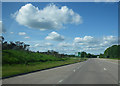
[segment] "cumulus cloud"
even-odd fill
[[[103,37],[103,40],[101,44],[100,42],[100,46],[104,46],[102,47],[107,46],[114,44],[118,44],[118,38],[114,36],[110,35],[112,36],[107,36]]]
[[[116,36],[105,36],[101,38],[95,38],[91,36],[84,36],[83,38],[79,37],[74,38],[74,45],[76,49],[82,49],[83,51],[90,52],[95,52],[97,50],[103,52],[106,48],[111,46],[115,44],[118,44],[118,40]]]
[[[100,45],[104,44],[102,45],[107,44],[108,46],[108,44],[112,45],[110,44],[116,44],[117,42],[117,37],[115,36],[104,36],[104,37],[100,39],[101,38],[97,39],[99,38],[95,38],[91,36],[84,36],[83,38],[79,37],[74,38],[74,42],[77,43],[81,44],[82,45],[87,44],[91,44],[97,45],[100,44]],[[94,45],[92,45],[92,46],[93,46]]]
[[[29,39],[31,37],[24,37],[25,39]]]
[[[93,43],[97,41],[98,40],[93,39],[95,38],[91,36],[84,36],[83,38],[79,37],[76,37],[74,40],[75,43],[85,44],[86,43]]]
[[[103,37],[104,42],[105,41],[109,41],[112,42],[116,41],[117,38],[116,37],[111,35],[112,36],[107,36]]]
[[[49,46],[53,46],[53,44],[51,43],[45,43],[45,45]]]
[[[15,32],[10,32],[12,34]]]
[[[38,9],[40,8],[34,6],[31,4],[26,4],[26,5],[21,7],[18,11],[13,14],[13,16],[17,22],[21,25],[23,25],[30,28],[34,28],[42,30],[53,29],[58,29],[62,28],[64,24],[69,24],[67,23],[74,24],[78,24],[82,23],[82,19],[80,15],[76,13],[71,9],[70,10],[67,6],[63,6],[60,8],[55,5],[56,4],[51,4],[42,9]]]
[[[65,40],[64,39],[64,36],[61,35],[56,32],[52,31],[54,32],[52,32],[49,34],[48,35],[45,39],[48,40],[61,41]]]
[[[20,32],[17,34],[22,35],[26,35],[26,33],[24,32]]]
[[[112,36],[113,35],[109,36],[97,37],[87,36],[81,37],[77,37],[78,38],[76,42],[76,39],[75,41],[76,37],[75,38],[73,41],[72,43],[72,41],[70,42],[64,41],[57,44],[54,44],[54,45],[48,42],[42,41],[39,42],[37,41],[38,42],[34,41],[36,42],[31,44],[33,44],[35,48],[38,48],[38,50],[45,51],[50,50],[54,50],[61,53],[71,54],[75,54],[75,52],[80,52],[84,51],[88,53],[98,54],[103,53],[105,49],[115,44],[119,44],[117,42],[118,38],[116,36]]]
[[[72,48],[58,48],[55,50],[61,53],[70,54],[75,54],[76,51],[78,51]]]
[[[68,47],[72,46],[72,44],[64,42],[60,43],[59,42],[58,46],[63,47]]]
[[[40,46],[40,44],[36,44],[33,46],[38,47]]]
[[[35,47],[42,47],[53,46],[53,44],[51,43],[43,43],[45,44],[41,43],[38,43],[33,46]]]

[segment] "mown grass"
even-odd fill
[[[111,59],[116,60],[120,60],[120,58],[100,58],[103,59]]]
[[[63,61],[54,61],[44,62],[40,62],[30,63],[29,65],[21,64],[6,65],[3,65],[2,70],[2,77],[7,77],[15,75],[29,72],[33,71],[40,70],[48,68],[50,68],[63,65],[68,64],[76,63],[82,61],[87,60],[85,59],[81,59],[77,58],[75,59],[70,59]]]

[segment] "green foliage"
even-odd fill
[[[87,56],[87,53],[83,51],[82,53],[81,51],[81,57],[84,58]]]
[[[108,48],[104,51],[104,57],[109,58],[120,58],[120,45],[114,45]]]
[[[97,58],[98,55],[94,55],[94,54],[87,53],[83,51],[83,52],[80,53],[80,57],[83,58]]]
[[[100,58],[104,58],[104,54],[100,54],[99,56]]]
[[[92,56],[89,52],[87,55],[87,58],[92,58]]]
[[[32,62],[40,62],[55,61],[63,61],[69,59],[67,58],[58,58],[54,56],[50,55],[43,54],[39,53],[33,52],[22,50],[3,50],[2,53],[3,57],[2,55],[2,63],[5,64],[28,64]]]
[[[29,50],[29,46],[31,45],[26,44],[23,42],[18,41],[14,43],[15,42],[9,41],[11,42],[4,41],[6,42],[2,42],[2,49],[5,50],[12,50],[10,49],[19,50]]]

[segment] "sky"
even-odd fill
[[[2,21],[0,21],[0,24],[3,25],[3,31],[2,35],[3,35],[6,41],[11,41],[15,42],[16,41],[20,41],[25,42],[25,43],[30,45],[30,50],[43,52],[49,50],[54,50],[60,52],[58,53],[75,54],[75,52],[80,52],[84,51],[88,53],[97,54],[103,53],[105,49],[115,44],[117,44],[118,28],[118,3],[116,2],[111,2],[113,3],[107,2],[56,2],[52,3],[44,2],[3,2],[2,5]]]

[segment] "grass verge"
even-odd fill
[[[120,60],[120,58],[100,58],[103,59],[111,59],[116,60]]]
[[[88,59],[81,59],[77,58],[75,59],[70,59],[63,61],[54,61],[44,62],[40,62],[30,63],[29,65],[19,64],[7,65],[3,65],[2,68],[2,76],[3,78],[12,76],[24,73],[32,72],[33,71],[45,69],[59,66],[69,64],[75,63],[87,60]]]

